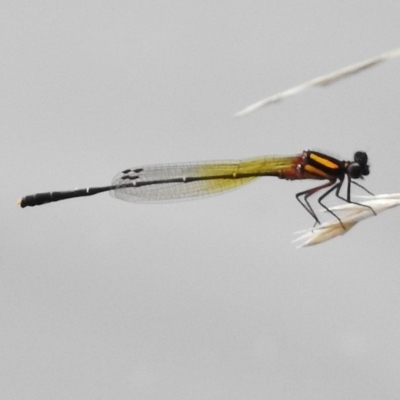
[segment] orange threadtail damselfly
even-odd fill
[[[368,156],[365,152],[359,151],[355,153],[353,161],[341,161],[325,154],[314,151],[307,150],[295,156],[262,157],[233,161],[223,161],[151,165],[124,170],[115,177],[110,186],[85,188],[69,191],[40,193],[23,197],[18,202],[21,207],[34,206],[71,198],[89,196],[109,190],[114,197],[130,202],[164,202],[208,196],[236,188],[264,176],[271,176],[287,180],[301,180],[305,179],[322,180],[328,180],[323,184],[296,194],[296,198],[305,209],[314,219],[316,223],[320,222],[308,199],[311,195],[327,188],[318,199],[318,203],[340,221],[340,219],[321,201],[332,192],[340,199],[349,203],[358,204],[351,200],[350,190],[352,182],[371,194],[373,194],[353,180],[363,178],[369,174]],[[347,177],[347,193],[345,198],[340,195],[340,191]]]

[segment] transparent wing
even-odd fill
[[[114,178],[112,184],[112,195],[116,198],[131,202],[164,202],[212,195],[231,190],[250,182],[261,176],[279,176],[280,172],[294,167],[299,156],[291,157],[263,157],[238,161],[224,161],[153,165],[124,170]]]
[[[315,86],[326,86],[347,77],[367,69],[387,60],[400,56],[400,47],[391,51],[387,52],[375,57],[356,64],[351,65],[336,71],[313,79],[302,84],[279,93],[275,94],[249,106],[237,113],[236,116],[243,116],[251,113],[261,108],[282,100],[287,97],[294,95]]]

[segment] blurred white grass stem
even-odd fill
[[[294,87],[268,97],[258,102],[253,104],[238,112],[235,116],[245,116],[259,109],[282,100],[287,97],[297,94],[312,87],[319,86],[327,86],[344,78],[348,77],[386,61],[400,56],[400,48],[395,49],[375,57],[346,67],[331,73],[324,75],[318,77]]]
[[[375,215],[368,207],[370,207],[378,214],[388,209],[396,207],[400,205],[400,193],[394,194],[384,194],[371,197],[362,196],[368,200],[358,203],[364,205],[364,206],[348,203],[330,208],[331,211],[339,214],[342,223],[335,218],[319,226],[299,232],[304,234],[293,241],[295,242],[303,242],[296,247],[299,248],[306,247],[322,243],[335,237],[346,233],[359,222]],[[342,216],[342,212],[347,213]],[[321,210],[325,212],[327,210]]]

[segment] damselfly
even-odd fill
[[[243,185],[263,176],[274,176],[281,179],[292,180],[310,179],[327,181],[322,185],[297,193],[296,198],[318,224],[319,219],[307,199],[315,193],[326,189],[318,199],[319,204],[327,211],[340,220],[322,201],[332,192],[343,201],[369,208],[375,213],[370,206],[353,202],[350,193],[352,183],[360,187],[370,194],[370,192],[354,180],[363,178],[369,174],[368,158],[366,153],[361,151],[355,153],[353,161],[342,161],[322,153],[307,150],[296,156],[278,157],[261,157],[236,161],[224,161],[157,165],[128,169],[117,175],[110,186],[86,188],[70,191],[41,193],[24,197],[18,201],[21,207],[34,206],[71,198],[89,196],[109,190],[117,198],[131,202],[165,202],[211,195],[230,190]],[[362,71],[380,63],[400,56],[400,47],[373,58],[344,68],[329,74],[318,77],[295,87],[269,97],[247,108],[237,115],[243,115],[315,86],[325,86]],[[341,189],[347,178],[347,190],[345,198],[340,193]]]
[[[152,165],[124,170],[114,178],[110,186],[86,188],[69,191],[40,193],[24,197],[19,201],[20,207],[34,206],[76,197],[89,196],[110,190],[114,197],[130,202],[165,202],[213,195],[239,187],[260,177],[270,176],[288,180],[297,180],[310,179],[328,181],[323,184],[296,194],[296,198],[309,214],[319,223],[319,219],[307,199],[316,192],[326,189],[318,199],[318,203],[325,209],[341,221],[322,201],[328,195],[332,192],[339,198],[349,203],[358,204],[351,200],[351,183],[355,184],[372,194],[354,180],[361,179],[369,174],[368,156],[365,152],[359,151],[355,153],[353,161],[341,161],[320,152],[307,150],[295,156],[263,157],[234,161],[222,161]],[[347,178],[347,190],[346,197],[341,196],[340,191]]]

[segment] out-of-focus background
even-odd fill
[[[19,1],[3,4],[0,16],[1,195],[0,358],[0,399],[274,399],[398,399],[400,388],[400,292],[398,209],[368,220],[344,236],[317,247],[299,250],[292,244],[293,232],[311,226],[313,221],[296,202],[294,193],[312,186],[314,182],[289,182],[264,178],[239,190],[200,201],[155,205],[128,204],[105,194],[22,210],[16,206],[17,197],[38,192],[109,184],[113,176],[123,169],[147,164],[293,154],[309,148],[326,152],[341,159],[351,159],[355,150],[367,150],[371,160],[371,174],[364,184],[375,193],[399,192],[400,63],[396,59],[327,88],[310,90],[245,118],[233,118],[233,114],[253,102],[314,77],[400,46],[400,1],[219,1],[186,2],[166,1]]]

